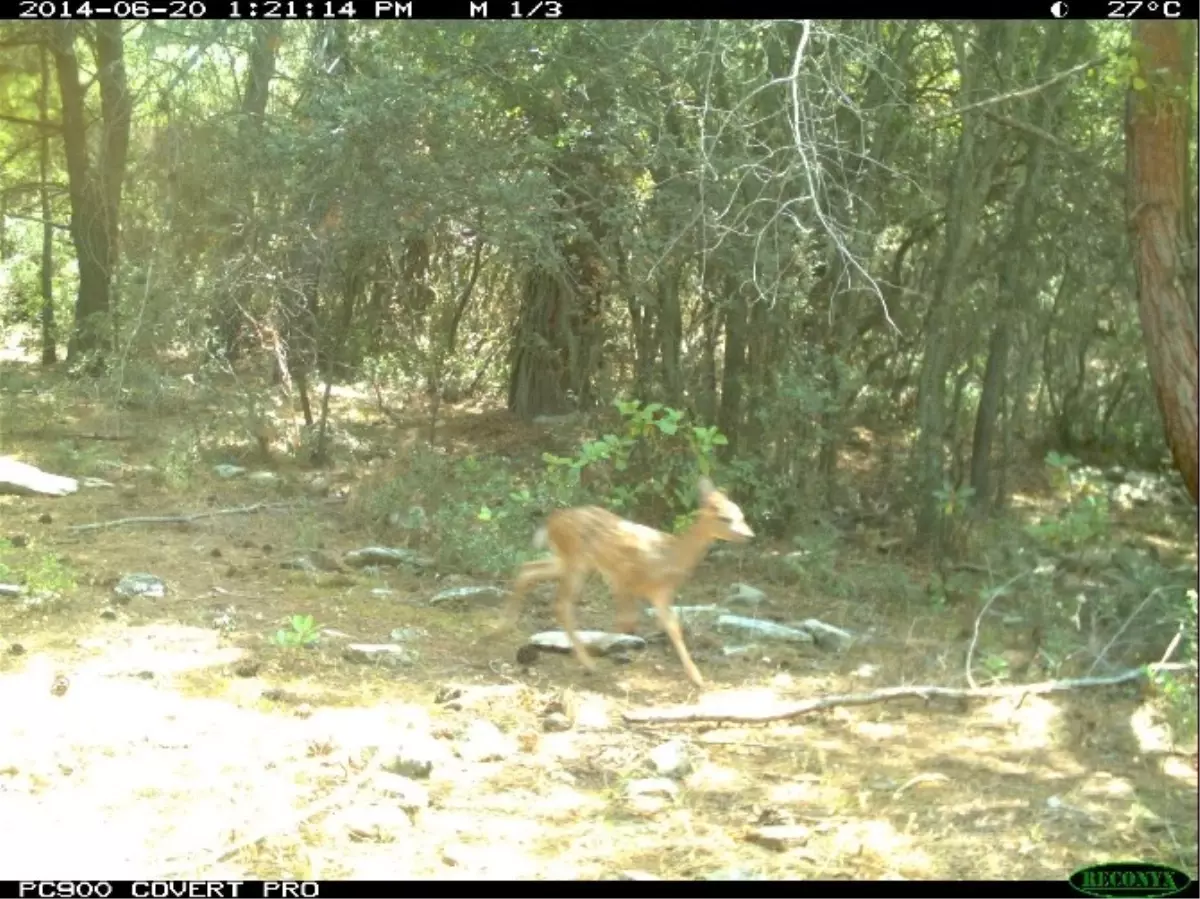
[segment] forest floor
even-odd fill
[[[313,501],[313,474],[282,461],[240,463],[273,476],[222,478],[213,465],[240,460],[205,449],[202,422],[219,418],[220,408],[164,398],[119,409],[84,390],[1,365],[0,452],[59,474],[107,481],[60,498],[0,496],[0,581],[43,585],[41,596],[0,597],[0,816],[9,823],[0,852],[0,878],[364,878],[1061,879],[1083,866],[1107,860],[1150,859],[1197,874],[1197,773],[1195,749],[1165,739],[1156,697],[1131,685],[953,703],[900,699],[763,723],[632,724],[622,713],[698,701],[669,645],[658,639],[620,664],[603,658],[589,675],[568,655],[542,654],[530,668],[514,662],[525,635],[554,626],[545,592],[531,596],[517,630],[494,638],[499,599],[430,600],[451,586],[506,585],[506,577],[424,567],[350,568],[343,553],[379,544],[425,549],[411,534],[397,544],[366,513],[362,492],[397,481],[431,504],[437,485],[405,478],[405,447],[420,437],[341,399],[337,419],[354,422],[358,445],[385,449],[372,462],[339,462],[320,491],[350,490],[347,503]],[[928,582],[923,565],[849,537],[824,557],[824,579],[796,579],[779,560],[805,541],[762,540],[712,553],[677,599],[680,604],[718,603],[736,581],[759,588],[782,620],[818,618],[862,637],[840,654],[807,647],[728,654],[701,626],[689,629],[688,643],[710,683],[705,698],[747,708],[769,696],[786,701],[910,684],[964,685],[964,651],[978,602],[961,611],[901,585]],[[449,410],[439,440],[451,458],[538,459],[545,432],[495,411]],[[290,505],[194,519],[71,531],[71,527],[139,516],[190,515],[276,501]],[[402,663],[389,666],[347,658],[347,643],[403,644]],[[583,627],[610,624],[612,607],[597,578],[579,612]],[[165,595],[116,598],[113,586],[131,572],[162,578]],[[297,615],[313,615],[321,637],[307,647],[271,641]],[[1148,535],[1194,565],[1196,541]],[[1003,658],[1005,636],[989,632],[991,658]],[[658,628],[647,618],[639,633],[651,639]]]

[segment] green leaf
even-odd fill
[[[1132,80],[1132,86],[1135,91],[1142,91],[1146,89],[1147,83],[1144,79],[1139,76],[1134,76]]]

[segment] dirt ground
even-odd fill
[[[0,497],[0,536],[17,544],[3,555],[12,580],[50,556],[75,573],[70,590],[38,604],[0,596],[0,819],[9,823],[0,852],[0,879],[198,877],[333,879],[376,878],[1060,879],[1092,862],[1141,859],[1197,870],[1197,756],[1170,745],[1151,702],[1134,685],[966,703],[908,700],[842,708],[768,724],[631,725],[623,711],[697,701],[668,643],[656,639],[624,664],[602,659],[590,676],[568,655],[543,654],[531,668],[514,661],[524,636],[553,625],[545,593],[530,598],[519,629],[495,638],[496,601],[429,602],[447,587],[506,583],[458,572],[408,568],[296,570],[282,566],[302,550],[337,560],[347,551],[384,542],[351,514],[354,505],[312,501],[300,486],[308,474],[276,464],[279,481],[222,480],[207,461],[192,461],[183,480],[161,478],[170,433],[198,412],[118,413],[75,397],[31,424],[37,392],[5,400],[0,452],[69,476],[69,448],[111,460],[100,485],[60,498]],[[792,619],[815,617],[864,637],[842,654],[811,649],[727,656],[699,627],[687,639],[710,685],[704,700],[752,704],[901,685],[963,683],[963,649],[957,616],[894,598],[876,550],[847,545],[837,558],[848,589],[816,596],[777,576],[781,544],[759,540],[711,555],[679,597],[680,604],[715,602],[735,582],[753,583]],[[495,414],[459,414],[445,439],[483,452],[529,453],[532,437]],[[170,523],[139,523],[80,532],[70,526],[141,515],[162,516],[280,501],[291,506]],[[347,643],[387,643],[399,628],[415,653],[396,668],[346,659]],[[278,646],[269,639],[296,614],[311,614],[324,632],[310,647]],[[117,601],[113,585],[133,571],[162,578],[166,595]],[[612,609],[597,578],[579,614],[585,627],[609,624]]]

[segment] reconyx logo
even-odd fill
[[[1069,882],[1079,893],[1103,899],[1113,899],[1117,897],[1167,897],[1181,894],[1191,883],[1190,877],[1183,872],[1165,865],[1137,862],[1115,862],[1096,865],[1081,869],[1070,875]]]

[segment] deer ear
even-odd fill
[[[714,485],[708,477],[701,477],[698,482],[698,490],[700,498],[703,500],[715,491]]]

